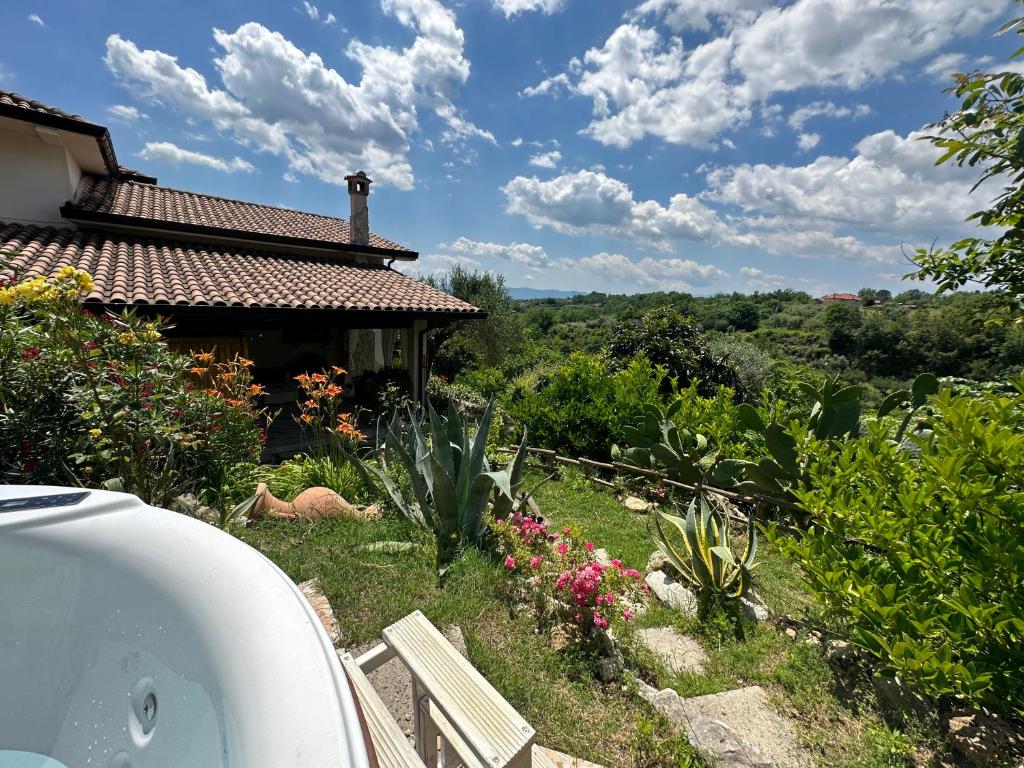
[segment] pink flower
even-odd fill
[[[530,581],[531,585],[535,587],[539,587],[541,583],[541,579],[539,577],[535,576],[531,577]]]
[[[530,559],[530,565],[531,569],[536,570],[540,565],[543,559],[541,555],[537,555]]]
[[[588,540],[585,544],[586,548],[588,552],[592,552],[594,550],[594,546],[593,542],[589,541]]]
[[[628,608],[623,611],[622,616],[625,621],[631,621],[634,616],[633,612]]]
[[[642,578],[640,572],[635,569],[631,568],[625,571],[625,574],[631,578],[638,579]]]
[[[571,528],[569,527],[565,527],[562,531],[563,535],[568,536],[571,534]]]
[[[608,625],[607,620],[602,617],[596,611],[594,614],[594,623],[598,628],[602,629],[606,629]]]
[[[507,555],[504,560],[504,568],[511,570],[516,568],[516,562],[515,558],[510,555]]]
[[[583,620],[583,618],[582,614],[578,612],[575,616],[575,620],[577,624],[581,624]]]
[[[611,563],[614,568],[619,569],[623,566],[622,565],[621,561],[617,559],[612,559]]]
[[[563,555],[567,553],[568,549],[568,545],[563,542],[557,545],[557,549],[558,553]]]
[[[610,593],[604,594],[604,599],[605,603],[610,605],[614,602],[615,598],[614,594]]]
[[[560,575],[556,583],[556,588],[560,590],[564,589],[571,579],[571,575],[569,571],[563,571]]]

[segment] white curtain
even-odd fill
[[[396,336],[398,332],[397,329],[386,328],[381,330],[382,350],[382,363],[383,367],[390,367],[394,360],[394,351]]]

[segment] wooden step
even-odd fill
[[[426,768],[366,676],[349,652],[340,655],[342,666],[351,681],[363,713],[380,768]]]
[[[429,694],[429,698],[472,754],[467,756],[490,768],[530,768],[535,731],[480,673],[454,648],[419,610],[386,628],[383,633],[384,641],[400,658],[413,677],[414,687]]]

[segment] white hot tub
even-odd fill
[[[311,607],[284,573],[253,548],[207,524],[168,511],[149,507],[127,494],[52,487],[0,486],[0,768],[345,768],[363,768],[369,764],[357,710],[336,653]]]

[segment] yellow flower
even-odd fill
[[[15,292],[11,289],[5,288],[0,290],[0,306],[9,306],[14,303],[16,296]]]
[[[157,331],[153,329],[145,330],[144,337],[147,341],[156,341],[161,338],[161,334]]]
[[[89,430],[89,435],[94,438],[99,438],[102,434],[102,430],[98,428],[94,428]]]
[[[132,332],[123,332],[118,335],[118,341],[123,344],[132,344],[137,340],[136,335]]]

